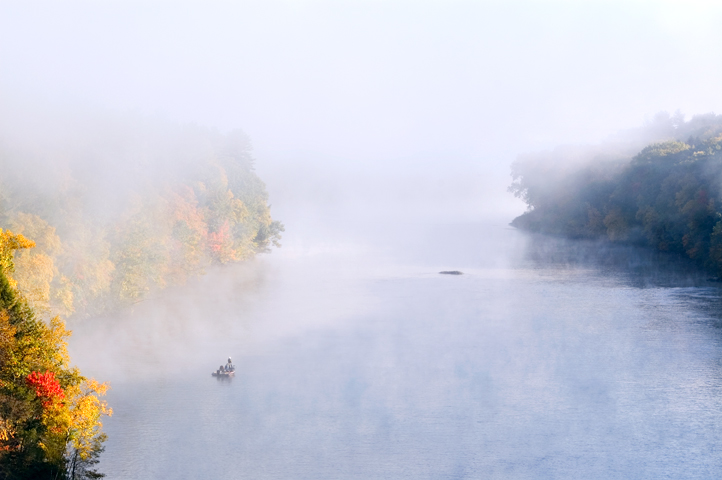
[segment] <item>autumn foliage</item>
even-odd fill
[[[155,290],[179,284],[211,267],[245,260],[279,245],[283,224],[272,219],[265,186],[254,170],[248,139],[238,131],[224,134],[214,130],[143,122],[131,125],[111,120],[108,128],[91,127],[79,137],[51,134],[53,140],[11,145],[5,137],[0,147],[0,268],[0,479],[69,478],[99,478],[94,466],[103,447],[102,419],[113,412],[102,399],[108,385],[83,377],[77,369],[70,367],[66,344],[70,333],[56,313],[75,321],[142,300]]]
[[[37,372],[33,372],[25,379],[28,385],[35,390],[36,396],[42,400],[43,408],[52,408],[60,405],[65,398],[65,393],[57,380],[53,372],[47,371],[43,374]]]
[[[209,267],[246,260],[279,244],[282,223],[272,220],[265,185],[255,173],[248,140],[239,131],[225,134],[199,129],[190,129],[168,139],[154,150],[150,139],[137,155],[105,161],[104,166],[113,182],[104,186],[96,177],[82,183],[88,165],[82,163],[86,153],[80,152],[60,164],[66,167],[41,181],[35,177],[57,167],[56,157],[48,156],[53,166],[45,165],[42,155],[26,158],[16,158],[0,150],[0,223],[15,233],[4,241],[17,243],[19,248],[14,258],[17,271],[12,276],[28,305],[39,315],[47,317],[54,311],[67,317],[82,318],[142,300],[152,291],[183,283],[192,276],[203,274]],[[41,165],[27,172],[22,169],[34,161]],[[37,247],[27,250],[27,238],[32,238]],[[101,146],[97,156],[107,155]],[[64,147],[72,152],[75,145]],[[19,191],[18,184],[28,186]]]
[[[108,386],[83,377],[77,369],[70,367],[66,340],[70,334],[59,317],[44,321],[37,317],[20,291],[21,284],[12,278],[10,274],[21,271],[14,262],[16,250],[30,247],[33,243],[19,235],[0,230],[0,339],[0,478],[14,480],[44,478],[63,479],[98,478],[103,475],[94,470],[105,436],[102,431],[102,417],[113,414],[102,398]]]

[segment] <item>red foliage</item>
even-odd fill
[[[47,371],[43,374],[36,372],[32,372],[26,379],[27,384],[35,389],[37,397],[43,398],[43,407],[46,408],[61,401],[65,396],[63,389],[55,378],[55,373]]]
[[[216,254],[220,253],[224,246],[230,239],[229,225],[227,221],[216,231],[218,232],[213,232],[209,233],[208,244],[212,252],[216,253]]]

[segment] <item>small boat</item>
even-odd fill
[[[233,365],[230,357],[229,356],[227,363],[218,367],[220,368],[211,373],[213,377],[223,378],[227,378],[235,376],[235,365]]]

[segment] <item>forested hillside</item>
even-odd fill
[[[512,225],[526,230],[578,238],[605,238],[612,241],[645,244],[659,250],[680,253],[718,274],[722,273],[722,116],[706,115],[695,117],[687,122],[668,116],[658,117],[656,124],[641,129],[623,141],[617,139],[595,147],[560,148],[552,152],[521,157],[512,167],[513,182],[509,190],[528,204],[528,211],[514,220]],[[653,140],[642,148],[631,138]]]
[[[37,248],[19,251],[16,260],[16,280],[29,305],[40,314],[56,313],[76,319],[139,300],[155,289],[184,282],[190,276],[202,274],[209,265],[241,261],[279,245],[282,223],[272,220],[265,186],[255,172],[248,139],[240,132],[223,133],[195,126],[177,126],[166,122],[119,118],[57,126],[60,133],[49,134],[50,129],[22,138],[12,132],[0,132],[0,227],[34,240]]]
[[[108,386],[82,376],[77,368],[70,367],[65,340],[70,335],[59,316],[46,322],[37,317],[17,287],[21,284],[17,277],[13,259],[15,252],[33,248],[33,242],[23,236],[0,230],[0,478],[9,480],[42,479],[74,479],[99,478],[103,476],[95,468],[106,437],[102,430],[101,417],[113,413],[101,398]]]

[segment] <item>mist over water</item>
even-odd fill
[[[71,359],[86,376],[111,383],[108,401],[115,414],[104,421],[108,439],[99,469],[111,479],[566,478],[593,479],[716,478],[722,466],[721,285],[678,258],[633,247],[526,234],[507,225],[526,207],[508,191],[510,167],[517,158],[538,167],[540,191],[565,197],[568,192],[556,177],[584,164],[619,167],[648,143],[673,138],[686,117],[722,110],[720,58],[722,7],[706,0],[542,1],[240,1],[46,2],[0,2],[0,156],[5,197],[35,201],[42,210],[63,203],[47,193],[71,192],[93,223],[111,224],[140,190],[151,198],[173,181],[195,181],[203,161],[216,162],[233,142],[276,219],[284,223],[283,247],[235,265],[210,268],[163,290],[150,283],[148,297],[122,310],[69,318]],[[79,234],[78,257],[88,257],[104,239],[119,239],[125,227],[106,233],[93,224]],[[209,375],[230,355],[237,367],[235,378],[222,382]],[[74,234],[79,228],[61,216],[48,223]],[[464,275],[438,275],[453,269]]]
[[[508,227],[504,221],[400,221],[396,218],[355,219],[355,229],[337,217],[318,213],[312,228],[287,235],[282,249],[243,265],[212,271],[183,288],[170,290],[104,322],[77,326],[71,354],[86,373],[108,379],[114,387],[108,397],[116,413],[105,424],[110,437],[101,465],[110,478],[665,478],[712,478],[722,465],[716,446],[721,440],[722,394],[719,305],[722,301],[718,285],[674,257],[657,258],[645,250],[527,235]],[[218,381],[209,375],[229,354],[239,369],[231,381]],[[438,270],[463,270],[462,276],[438,275]]]

